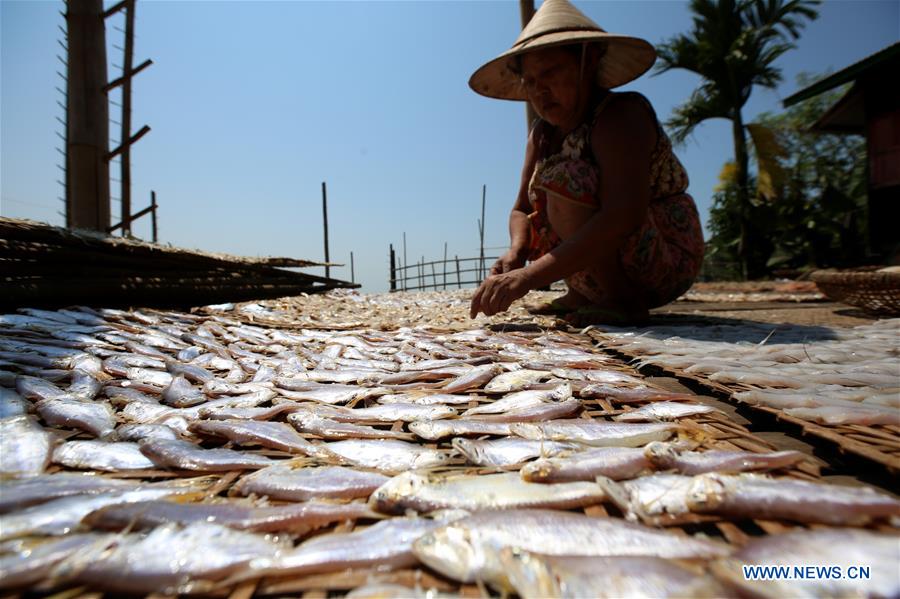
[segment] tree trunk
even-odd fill
[[[732,119],[734,142],[736,171],[735,176],[737,187],[740,233],[738,249],[738,254],[741,265],[742,276],[746,280],[751,276],[750,261],[750,249],[749,245],[750,225],[749,219],[751,208],[748,185],[748,154],[743,122],[740,107],[735,107]]]

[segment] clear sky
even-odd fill
[[[480,65],[509,47],[520,29],[518,1],[218,1],[140,0],[137,4],[135,65],[150,57],[155,63],[135,79],[132,130],[148,124],[153,130],[132,148],[133,211],[149,205],[151,189],[158,193],[160,241],[177,246],[244,254],[322,258],[321,181],[328,183],[331,260],[348,263],[332,275],[349,279],[349,253],[354,252],[357,279],[368,292],[387,288],[389,243],[399,249],[406,231],[408,260],[441,258],[446,241],[450,256],[477,257],[482,185],[487,185],[485,246],[495,248],[507,245],[507,216],[517,190],[525,140],[525,119],[522,104],[483,98],[468,89],[468,77]],[[62,224],[62,124],[60,62],[64,3],[60,0],[0,0],[0,214]],[[820,8],[820,18],[808,26],[796,49],[779,59],[785,81],[775,90],[756,89],[744,111],[747,122],[762,111],[779,111],[781,100],[797,90],[796,74],[840,69],[900,39],[900,0],[827,0]],[[576,1],[576,5],[608,31],[640,36],[655,44],[689,28],[692,20],[686,1]],[[677,151],[691,177],[691,189],[705,223],[718,172],[733,153],[730,124],[715,120],[700,127],[691,141]],[[625,86],[649,96],[662,120],[691,93],[698,79],[683,71],[645,77]],[[110,78],[120,75],[123,18],[107,19]],[[136,222],[135,235],[150,238],[149,219]],[[118,125],[111,125],[112,143],[118,143]],[[118,221],[119,203],[113,202],[114,223]],[[118,121],[117,106],[110,107],[111,118]]]

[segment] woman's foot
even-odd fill
[[[617,326],[643,326],[649,319],[649,311],[645,309],[631,309],[613,308],[590,305],[581,307],[565,315],[565,320],[574,327],[582,327],[603,324]]]
[[[531,314],[536,315],[544,315],[565,316],[581,308],[589,305],[588,300],[580,294],[570,289],[567,293],[550,301],[533,304],[525,304],[525,310]]]

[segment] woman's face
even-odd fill
[[[569,51],[559,48],[548,48],[523,55],[521,59],[522,81],[528,99],[541,118],[557,127],[573,127],[580,122],[583,100],[579,93],[579,81],[581,72],[579,59]]]

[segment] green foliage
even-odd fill
[[[813,132],[808,130],[847,90],[835,90],[815,97],[791,107],[781,114],[762,114],[758,121],[773,137],[753,136],[766,142],[755,148],[758,164],[777,164],[778,177],[772,180],[768,193],[758,195],[749,216],[748,234],[752,240],[748,261],[766,273],[785,268],[789,269],[853,265],[864,257],[866,242],[866,164],[864,139],[858,136],[834,135]],[[710,211],[709,229],[711,233],[707,251],[708,271],[717,265],[740,262],[737,247],[740,236],[740,212],[734,180],[726,166]],[[798,79],[799,87],[805,87],[812,83],[811,77],[801,75]]]
[[[755,84],[773,89],[781,80],[781,70],[773,65],[777,58],[793,47],[803,25],[803,19],[816,19],[816,0],[690,0],[691,11],[695,14],[691,31],[674,37],[658,46],[657,74],[674,69],[686,69],[702,77],[702,82],[689,99],[677,108],[666,124],[674,142],[682,143],[699,123],[712,118],[733,119],[746,103]]]
[[[674,69],[686,69],[700,76],[702,81],[687,101],[675,108],[666,124],[674,143],[683,143],[697,126],[708,119],[724,118],[732,121],[735,153],[733,179],[734,202],[739,221],[739,238],[737,252],[743,278],[760,274],[751,255],[757,252],[751,221],[755,217],[750,195],[748,156],[742,111],[755,85],[773,88],[781,81],[781,70],[774,64],[780,56],[792,48],[806,21],[816,18],[819,0],[691,0],[690,6],[694,16],[690,32],[677,35],[658,46],[657,74]],[[778,184],[769,176],[774,172],[763,168],[763,187],[770,188]]]

